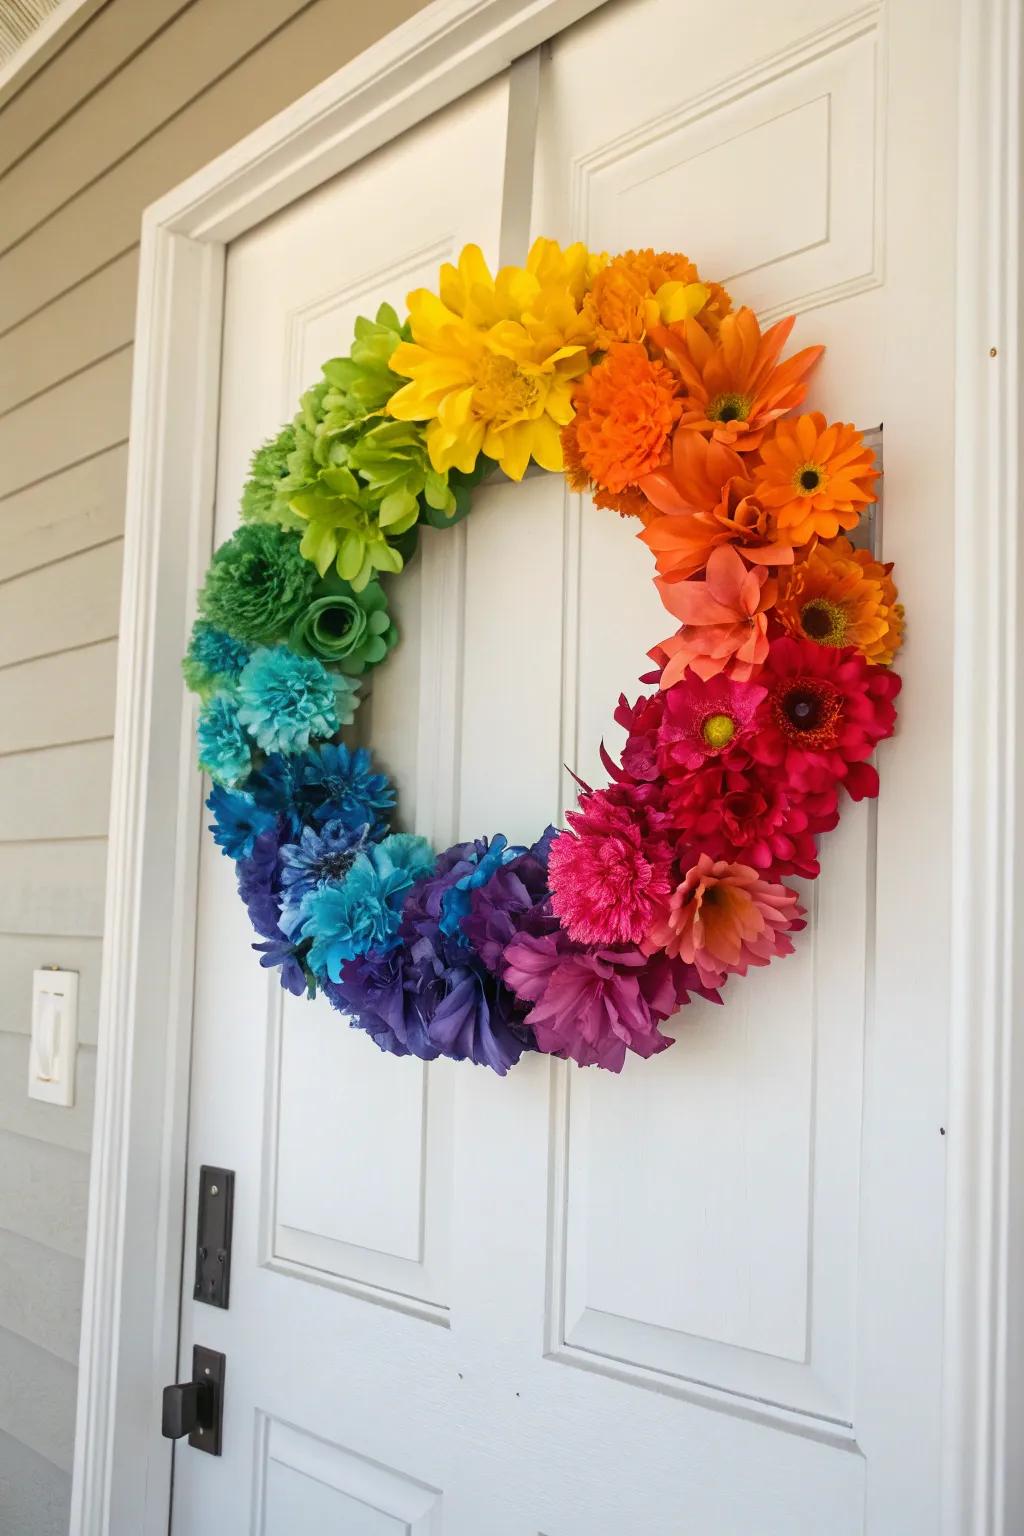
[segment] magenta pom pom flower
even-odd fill
[[[596,791],[582,796],[582,809],[567,815],[572,831],[561,833],[551,844],[548,871],[553,909],[571,939],[586,944],[637,944],[649,931],[654,915],[671,890],[671,851],[661,839],[645,835],[644,821],[635,809],[614,802],[610,792]]]

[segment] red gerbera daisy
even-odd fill
[[[853,648],[831,649],[808,641],[785,637],[774,640],[759,680],[768,689],[749,748],[757,761],[782,770],[789,784],[798,792],[823,792],[840,779],[854,800],[878,794],[878,774],[867,761],[878,742],[893,734],[896,716],[893,702],[901,687],[900,677],[885,668],[871,666]]]

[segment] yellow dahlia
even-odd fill
[[[564,468],[560,431],[573,417],[572,384],[588,368],[594,328],[581,309],[590,282],[601,261],[578,243],[563,250],[553,241],[537,240],[524,268],[504,267],[493,278],[478,246],[465,247],[456,266],[442,266],[438,295],[421,288],[408,296],[413,342],[401,342],[389,360],[392,371],[411,380],[391,397],[386,410],[397,419],[427,421],[427,448],[435,471],[472,471],[481,452],[495,460],[510,478],[521,479],[531,458],[550,471]]]
[[[902,641],[904,612],[891,576],[892,564],[877,562],[867,550],[853,547],[844,536],[816,543],[802,561],[780,575],[776,616],[790,634],[830,647],[855,647],[870,664],[890,665]]]

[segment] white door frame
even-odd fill
[[[438,0],[147,210],[143,222],[135,351],[97,1085],[71,1526],[72,1536],[167,1536],[171,1450],[159,1436],[157,1404],[162,1385],[174,1379],[183,1256],[184,1180],[200,808],[193,765],[192,718],[178,668],[211,538],[225,250],[228,242],[485,80],[603,3],[599,0]],[[1011,1295],[1024,1304],[1024,1179],[1011,1190],[1011,1168],[1024,1166],[1024,1057],[1012,1051],[1014,1014],[1024,1002],[1024,969],[1013,949],[1024,908],[1024,849],[1013,850],[1024,794],[1013,760],[1024,717],[1015,658],[1024,654],[1018,539],[1022,469],[1018,424],[1024,399],[1024,367],[1018,341],[1022,45],[1018,0],[962,0],[959,213],[956,434],[957,573],[954,598],[956,718],[954,976],[951,1016],[944,1536],[1009,1536],[1024,1528],[1024,1485],[1013,1481],[1009,1451],[1024,1429],[1024,1328],[1008,1308]]]

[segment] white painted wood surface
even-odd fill
[[[796,956],[731,988],[725,1012],[694,1004],[679,1021],[676,1049],[653,1064],[632,1062],[618,1079],[529,1058],[503,1083],[483,1071],[378,1058],[323,1005],[285,1002],[252,965],[230,868],[209,842],[202,848],[186,1230],[191,1232],[200,1161],[237,1169],[237,1263],[227,1316],[184,1301],[180,1370],[197,1342],[226,1350],[232,1369],[221,1464],[178,1451],[172,1536],[248,1528],[251,1488],[258,1531],[405,1529],[393,1486],[409,1490],[431,1532],[616,1536],[632,1530],[706,1536],[930,1536],[939,1521],[948,881],[940,829],[948,818],[948,654],[911,636],[903,664],[909,696],[897,744],[885,752],[881,807],[850,807],[828,846]],[[835,416],[887,425],[887,556],[895,556],[912,617],[942,600],[951,572],[951,345],[934,342],[929,380],[906,384],[923,299],[939,308],[953,267],[951,188],[900,174],[911,114],[952,150],[942,82],[956,78],[952,40],[916,61],[902,51],[918,32],[912,7],[824,5],[810,28],[800,4],[747,10],[735,31],[709,13],[689,20],[687,77],[671,49],[655,59],[641,39],[674,35],[670,0],[628,0],[553,40],[541,83],[533,228],[600,247],[680,246],[767,313],[798,312],[798,342],[829,345],[811,403]],[[622,521],[578,504],[552,476],[483,491],[465,528],[465,576],[436,595],[437,572],[461,559],[455,540],[426,537],[418,598],[420,625],[404,642],[430,658],[429,671],[375,678],[372,739],[438,840],[500,830],[521,841],[558,817],[570,788],[561,763],[593,781],[618,689],[630,690],[664,624],[645,552]],[[447,167],[455,162],[482,241],[491,204],[466,189],[488,140],[449,111],[237,243],[227,259],[217,537],[231,528],[247,453],[346,335],[353,304],[389,293],[446,224]],[[433,188],[415,223],[392,227],[394,177]],[[721,216],[715,193],[745,184],[762,165],[751,217]],[[629,60],[644,79],[642,94],[594,91]],[[905,1001],[907,943],[928,960]],[[352,210],[379,207],[386,227],[354,230]],[[929,891],[923,893],[910,850],[929,846]],[[439,699],[437,668],[462,685]]]

